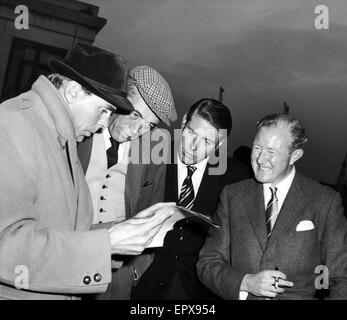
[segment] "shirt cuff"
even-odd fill
[[[246,300],[248,296],[248,292],[246,291],[240,291],[239,294],[239,300]]]

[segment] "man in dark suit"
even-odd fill
[[[183,119],[182,128],[182,135],[177,144],[177,152],[172,152],[172,163],[167,165],[165,201],[175,201],[180,205],[211,217],[217,208],[219,193],[225,185],[242,180],[248,177],[246,168],[233,159],[228,158],[222,147],[231,131],[232,121],[229,109],[221,103],[212,99],[201,99],[193,105]],[[185,218],[176,222],[172,230],[166,234],[163,247],[156,248],[154,260],[133,290],[132,299],[212,299],[216,297],[199,282],[196,273],[196,265],[199,251],[204,241],[207,231],[207,227],[196,221]],[[224,159],[227,164],[220,172],[214,171],[216,164],[211,164],[212,154],[219,149],[219,157]]]
[[[197,269],[200,280],[216,294],[225,299],[314,299],[317,295],[317,289],[330,288],[330,299],[347,299],[347,222],[344,216],[340,196],[335,191],[299,174],[293,165],[303,156],[303,147],[306,140],[305,131],[300,122],[289,115],[277,114],[265,117],[258,124],[252,150],[252,165],[256,180],[251,179],[227,187],[222,191],[220,203],[217,210],[215,221],[222,228],[211,230],[201,251]]]
[[[89,189],[91,193],[94,210],[94,224],[105,223],[112,221],[122,221],[133,216],[138,212],[157,202],[161,202],[164,197],[165,164],[153,164],[151,151],[154,145],[152,136],[157,129],[153,129],[162,121],[168,126],[177,119],[176,110],[169,85],[159,72],[149,66],[138,66],[130,70],[128,85],[128,99],[134,108],[131,113],[120,112],[112,114],[109,127],[85,140],[78,145],[78,154],[84,170]],[[105,294],[99,295],[99,299],[128,299],[133,281],[139,276],[152,260],[151,255],[143,255],[139,257],[114,257],[113,266],[112,282]]]

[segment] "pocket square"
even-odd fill
[[[314,225],[312,221],[308,220],[303,220],[300,222],[299,223],[296,228],[296,231],[306,231],[314,229]]]

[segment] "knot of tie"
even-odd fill
[[[277,196],[277,187],[269,187],[271,191],[272,198],[278,197]]]
[[[193,166],[189,165],[187,167],[187,174],[190,179],[197,168]]]
[[[114,139],[111,137],[109,139],[111,143],[111,145],[113,148],[117,148],[117,150],[119,146],[119,142]]]

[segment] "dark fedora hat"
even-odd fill
[[[119,55],[107,51],[92,45],[81,43],[77,43],[67,54],[62,61],[52,57],[49,58],[48,65],[52,71],[77,82],[91,92],[96,95],[102,98],[111,104],[125,110],[132,111],[133,107],[127,98],[127,84],[129,68],[129,63]]]

